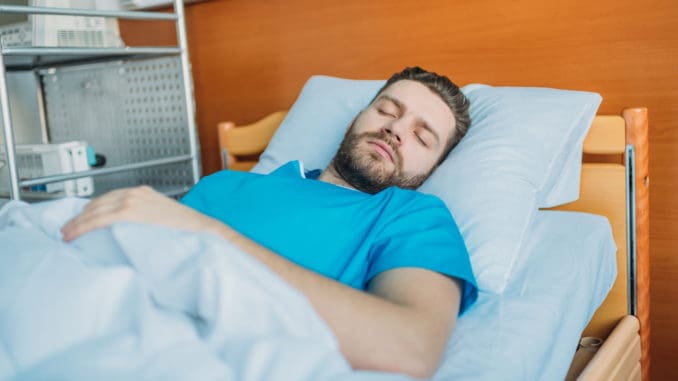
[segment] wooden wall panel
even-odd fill
[[[382,78],[407,65],[418,65],[447,74],[459,84],[480,82],[497,85],[533,85],[597,91],[604,97],[600,112],[618,114],[623,107],[642,106],[648,107],[650,122],[651,229],[652,315],[652,380],[678,380],[678,329],[672,328],[678,319],[678,309],[673,305],[678,298],[678,166],[675,153],[678,149],[678,3],[674,0],[649,0],[643,3],[627,0],[570,0],[559,3],[537,0],[455,2],[446,0],[416,1],[400,0],[345,0],[332,2],[305,0],[214,0],[189,6],[187,10],[189,38],[204,172],[208,174],[219,169],[216,126],[219,121],[228,120],[247,124],[275,110],[289,108],[306,79],[315,73],[360,78]],[[147,30],[136,28],[129,40],[146,38]]]

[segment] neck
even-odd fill
[[[337,172],[332,162],[328,166],[321,174],[318,178],[318,180],[322,181],[347,188],[356,189],[352,185],[345,181],[343,177]]]

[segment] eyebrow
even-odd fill
[[[427,121],[420,117],[417,117],[417,122],[426,130],[433,135],[437,143],[440,143],[440,138],[437,132],[431,127]],[[391,102],[397,106],[400,110],[405,110],[407,109],[406,105],[399,100],[386,94],[381,94],[377,99],[377,101],[384,99]]]

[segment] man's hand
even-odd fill
[[[65,241],[70,241],[90,231],[109,226],[116,222],[135,222],[157,224],[180,229],[196,231],[213,231],[220,223],[215,220],[179,203],[147,186],[114,190],[95,199],[86,205],[82,212],[64,225],[61,230]]]

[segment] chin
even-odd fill
[[[386,178],[392,175],[395,170],[395,167],[393,163],[385,159],[378,154],[370,152],[365,155],[361,158],[360,158],[355,162],[359,165],[356,165],[360,170],[368,174],[372,177],[381,178]]]

